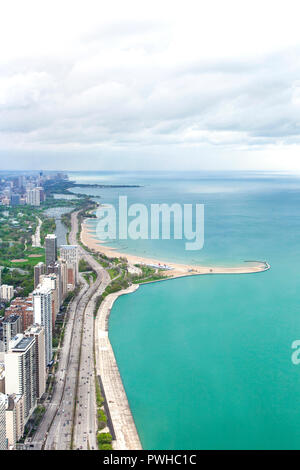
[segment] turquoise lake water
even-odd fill
[[[154,174],[134,173],[85,173],[69,174],[71,178],[81,182],[141,184],[141,188],[106,189],[92,188],[88,191],[102,202],[116,203],[118,195],[127,194],[130,202],[160,202],[203,203],[205,207],[205,242],[203,250],[196,252],[186,252],[182,240],[164,240],[114,241],[107,244],[132,253],[188,263],[219,264],[241,264],[246,260],[268,260],[272,269],[263,273],[236,275],[210,275],[172,280],[142,286],[133,294],[119,298],[112,309],[109,325],[110,337],[142,444],[145,449],[300,449],[300,367],[291,362],[291,343],[300,337],[300,178],[292,175],[261,173],[160,173]],[[75,192],[88,192],[85,187]],[[95,221],[90,221],[90,226],[95,227]]]

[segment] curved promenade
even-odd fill
[[[112,446],[116,450],[141,450],[142,447],[129,405],[126,394],[115,357],[108,335],[108,321],[111,309],[115,300],[121,295],[128,294],[133,292],[138,289],[139,285],[132,285],[127,289],[111,294],[106,297],[101,304],[97,313],[95,324],[95,340],[96,362],[96,370],[101,379],[115,434],[115,439]]]

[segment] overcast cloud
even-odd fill
[[[300,169],[300,34],[298,1],[185,1],[117,1],[103,2],[87,0],[55,1],[1,1],[0,34],[0,168],[89,169],[217,169]]]

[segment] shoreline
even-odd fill
[[[106,245],[95,237],[93,231],[89,230],[85,219],[81,225],[80,238],[82,243],[90,249],[97,251],[111,258],[116,257],[122,257],[127,259],[129,265],[133,266],[137,264],[169,266],[173,268],[170,270],[160,270],[160,274],[165,275],[165,277],[169,279],[188,276],[206,274],[248,274],[252,273],[263,272],[270,269],[270,265],[265,261],[251,261],[251,263],[257,263],[251,266],[246,264],[242,266],[235,266],[231,267],[221,266],[207,266],[184,264],[164,261],[140,256],[118,251],[113,248]]]
[[[112,441],[114,450],[142,450],[142,446],[140,440],[131,411],[128,401],[126,393],[118,367],[112,346],[108,336],[108,321],[112,307],[115,301],[119,296],[129,294],[136,291],[140,285],[132,285],[128,288],[108,295],[103,301],[98,309],[95,324],[95,337],[96,367],[97,375],[101,377],[102,384],[105,394],[106,401],[110,414],[115,436],[115,440]]]

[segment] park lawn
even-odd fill
[[[42,256],[31,258],[26,258],[26,261],[14,262],[13,262],[9,260],[4,264],[9,267],[13,267],[17,268],[26,269],[26,268],[28,265],[33,266],[40,262],[45,262],[45,257],[44,255]]]

